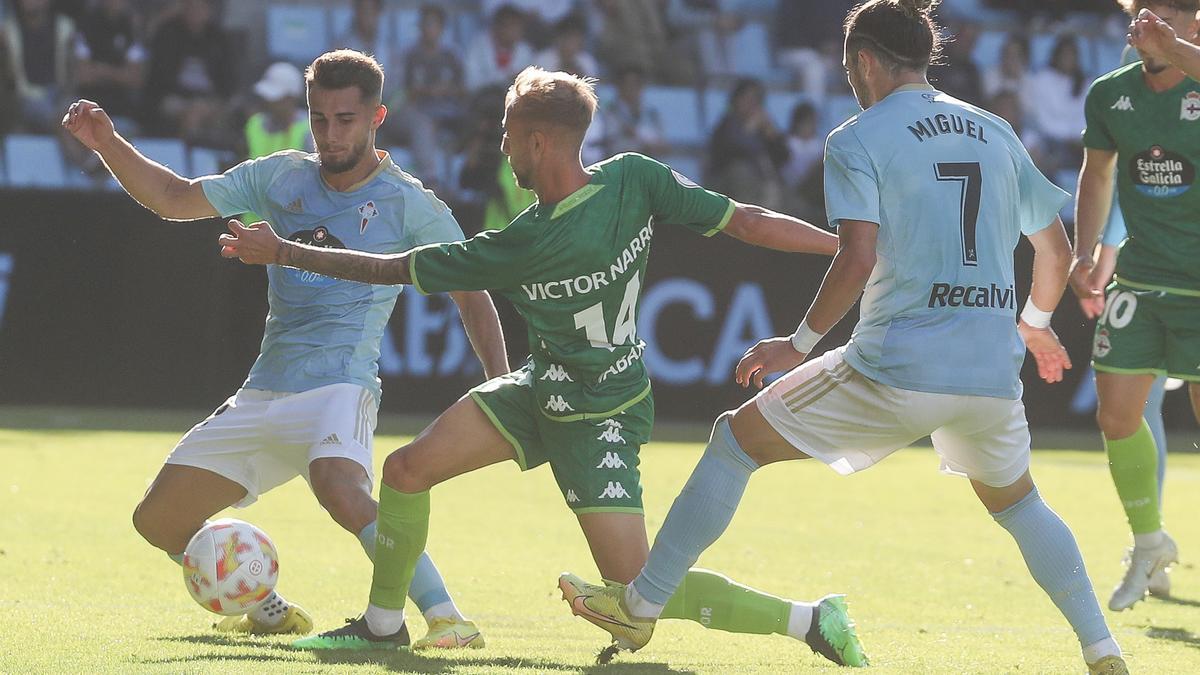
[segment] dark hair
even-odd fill
[[[492,24],[497,25],[507,21],[524,21],[525,15],[517,6],[505,3],[496,9],[492,17]]]
[[[816,109],[809,101],[801,101],[794,106],[791,112],[789,123],[789,128],[794,128],[800,122],[807,119],[815,120],[816,116]]]
[[[765,96],[765,87],[761,81],[755,78],[748,77],[737,80],[729,95],[728,104],[731,108],[741,98],[748,93],[756,91],[761,96]]]
[[[384,76],[383,68],[374,57],[355,50],[347,49],[340,49],[324,53],[315,59],[305,70],[306,87],[311,88],[315,86],[325,89],[343,89],[349,87],[355,87],[359,89],[363,98],[378,104],[382,99]]]
[[[1059,71],[1072,78],[1072,93],[1075,97],[1080,95],[1086,82],[1086,78],[1081,63],[1081,55],[1078,43],[1073,36],[1064,34],[1057,39],[1053,47],[1049,61],[1049,65],[1058,71],[1057,63],[1062,53],[1069,49],[1074,50],[1075,56],[1075,67],[1071,72]]]
[[[859,49],[868,49],[894,69],[923,70],[932,64],[936,64],[941,51],[940,30],[931,13],[940,0],[868,0],[850,11],[844,25],[847,53],[854,56]]]
[[[575,15],[568,15],[559,21],[554,28],[555,38],[567,33],[578,33],[586,36],[587,30],[587,26],[583,19]]]

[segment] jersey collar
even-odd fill
[[[361,180],[351,185],[340,192],[349,193],[356,191],[365,186],[394,164],[388,151],[376,149],[376,154],[380,161],[378,165],[365,177]],[[322,176],[321,180],[325,187],[330,190],[334,190]]]

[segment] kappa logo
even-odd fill
[[[289,212],[299,214],[303,212],[302,198],[298,197],[285,206],[285,210]]]
[[[557,364],[550,364],[547,368],[545,372],[539,380],[542,381],[549,380],[555,382],[574,382],[564,367]]]
[[[1111,110],[1126,111],[1134,111],[1134,107],[1128,95],[1122,95],[1117,100],[1110,108]]]
[[[611,418],[600,422],[597,426],[605,428],[596,439],[610,443],[614,443],[626,444],[625,440],[620,434],[621,429],[623,428],[621,423]]]
[[[595,468],[600,469],[621,469],[628,468],[625,462],[614,452],[606,452],[605,456]]]
[[[603,491],[598,497],[598,499],[628,499],[632,497],[623,487],[620,482],[609,481]]]
[[[369,201],[358,207],[358,213],[362,216],[360,224],[360,234],[364,234],[370,220],[378,216],[379,212],[373,201]]]
[[[1189,91],[1183,98],[1181,102],[1181,113],[1180,120],[1193,121],[1200,119],[1200,92],[1194,91]]]
[[[570,411],[574,412],[574,408],[560,395],[550,395],[544,408],[547,410],[558,413]]]
[[[320,445],[324,446],[327,445],[341,445],[341,441],[336,433],[331,433],[321,441]]]
[[[569,503],[574,503],[580,501],[579,497],[577,495],[573,489],[568,489],[566,496],[566,501]]]

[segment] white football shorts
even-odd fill
[[[350,459],[362,465],[373,483],[372,455],[374,430],[377,422],[377,403],[370,391],[357,384],[339,383],[297,393],[242,388],[184,436],[165,460],[167,464],[191,466],[209,470],[244,486],[248,494],[234,506],[244,507],[254,502],[258,496],[300,475],[309,481],[309,464],[318,458],[339,457]]]
[[[759,410],[770,425],[798,450],[829,465],[840,474],[849,474],[867,468],[924,437],[930,435],[944,472],[968,477],[993,487],[1010,486],[1030,467],[1030,438],[1022,401],[990,397],[932,393],[900,389],[871,380],[853,369],[843,358],[844,347],[826,353],[799,366],[776,381],[755,398]]]

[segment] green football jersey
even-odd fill
[[[558,203],[534,203],[503,230],[483,232],[465,241],[421,247],[410,255],[413,286],[422,293],[488,289],[507,297],[527,322],[535,396],[541,411],[550,418],[564,421],[609,417],[650,395],[650,383],[642,360],[645,344],[637,335],[638,300],[644,284],[648,253],[657,224],[678,224],[708,236],[719,233],[734,213],[733,200],[698,186],[665,165],[642,155],[628,152],[589,168],[590,182]]]
[[[1117,278],[1131,287],[1200,295],[1200,203],[1200,188],[1195,187],[1197,168],[1200,163],[1200,83],[1187,77],[1176,87],[1157,93],[1148,88],[1139,62],[1118,69],[1096,80],[1087,94],[1085,110],[1087,127],[1082,137],[1086,147],[1117,152],[1117,181],[1119,201],[1129,234],[1120,251],[1116,271]]]

